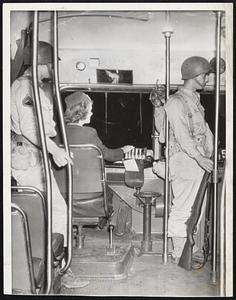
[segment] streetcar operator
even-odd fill
[[[93,102],[88,95],[82,92],[74,92],[65,98],[66,108],[65,112],[64,117],[66,123],[72,125],[79,125],[77,126],[70,126],[70,135],[68,135],[69,143],[72,144],[87,144],[91,143],[97,146],[102,150],[104,158],[107,161],[113,162],[122,160],[124,154],[128,152],[134,148],[134,146],[127,145],[120,148],[112,149],[105,146],[100,139],[97,133],[96,129],[89,126],[82,126],[89,123],[92,115],[92,108]]]

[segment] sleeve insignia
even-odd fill
[[[190,118],[194,117],[193,116],[193,115],[190,111],[188,114],[189,119]]]
[[[22,102],[24,106],[33,106],[33,100],[28,94],[23,100]]]

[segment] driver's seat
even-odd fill
[[[77,226],[79,230],[73,232],[78,235],[82,235],[82,227],[85,225],[98,225],[101,227],[105,226],[110,220],[113,213],[112,200],[113,193],[106,184],[106,180],[104,162],[103,154],[99,147],[91,144],[76,144],[74,145],[70,145],[70,150],[73,154],[73,197],[73,205],[72,224]],[[66,178],[66,168],[53,170],[61,192],[65,199],[67,199]],[[84,247],[81,243],[78,247]]]

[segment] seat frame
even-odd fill
[[[31,186],[11,186],[12,196],[15,195],[19,195],[21,196],[25,194],[26,194],[29,198],[32,193],[33,197],[35,195],[40,198],[37,198],[38,202],[37,208],[41,210],[42,216],[43,216],[42,223],[38,224],[41,226],[42,224],[44,231],[46,228],[46,222],[47,218],[46,213],[46,209],[45,198],[42,192],[36,188]],[[32,249],[32,255],[38,257],[42,259],[44,259],[46,255],[45,250],[46,237],[46,233],[45,232],[44,240],[42,240],[40,245],[42,246],[42,253],[38,254],[38,245],[36,249],[35,248],[36,246],[34,245],[31,246]],[[12,203],[14,203],[20,207],[25,213],[27,215],[30,233],[31,235],[31,225],[32,221],[29,215],[28,216],[29,212],[24,202],[15,201],[11,200]],[[34,253],[33,254],[34,250],[36,250],[36,253]],[[34,230],[33,233],[35,233]]]
[[[43,223],[44,229],[45,231],[46,227],[47,218],[46,209],[46,204],[45,202],[46,200],[43,193],[38,189],[34,187],[30,186],[22,186],[18,185],[20,186],[11,186],[11,190],[13,191],[12,195],[24,195],[24,192],[28,196],[30,196],[30,194],[39,196],[40,197],[36,199],[40,201],[40,209],[42,209],[42,214],[43,218],[41,226]],[[63,250],[57,257],[56,254],[53,250],[54,250],[53,246],[52,247],[52,271],[53,281],[55,280],[58,275],[59,270],[61,267],[61,262],[65,255],[65,251]],[[30,244],[32,260],[34,257],[42,259],[45,263],[46,259],[46,231],[45,233],[44,240],[42,240],[42,244],[40,243],[42,247],[42,253],[34,253],[35,247],[35,243],[34,245],[31,238],[30,243]],[[31,225],[29,216],[27,216],[28,212],[27,208],[25,208],[24,203],[22,207],[21,206],[21,202],[16,201],[16,203],[12,201],[12,205],[16,205],[18,207],[24,212],[26,217],[27,217],[27,221],[29,232],[29,236],[30,238],[30,234],[34,234],[35,232],[36,231],[31,232]],[[43,283],[43,286],[36,286],[36,289],[40,289],[39,290],[39,294],[40,294],[45,291],[44,290],[45,286]],[[52,245],[53,245],[53,241],[58,239],[57,238],[56,234],[52,233]],[[34,275],[34,271],[33,269],[34,279],[36,275],[35,273]],[[38,294],[37,290],[36,290],[35,294]],[[36,252],[38,251],[36,248]]]
[[[100,180],[102,184],[103,193],[104,203],[104,207],[105,217],[109,218],[108,207],[106,191],[106,174],[104,161],[104,157],[102,151],[98,146],[91,144],[74,144],[69,146],[71,150],[72,149],[87,149],[91,148],[96,149],[99,154],[98,158],[100,159],[101,163],[101,178]],[[92,219],[93,217],[89,218],[86,219]],[[79,217],[78,219],[80,219]],[[82,217],[81,219],[83,219]]]
[[[98,157],[100,160],[101,172],[101,176],[100,181],[102,186],[102,190],[104,202],[104,216],[107,220],[109,222],[110,219],[112,215],[113,214],[109,215],[107,198],[106,187],[106,173],[104,159],[103,153],[101,149],[97,146],[93,144],[70,144],[69,146],[70,150],[77,149],[95,149],[98,153]],[[75,240],[80,241],[75,243],[76,247],[83,248],[84,246],[84,242],[85,234],[84,236],[83,226],[86,225],[95,225],[99,224],[100,218],[103,217],[103,216],[91,217],[73,217],[72,215],[72,222],[74,226],[78,226],[78,227],[77,231],[74,227],[73,233]],[[65,147],[62,145],[60,145],[60,147]],[[72,167],[72,173],[73,171],[73,165]],[[72,197],[73,199],[73,194]]]
[[[23,222],[22,222],[24,233],[25,238],[26,254],[28,264],[28,268],[30,281],[30,285],[32,294],[37,294],[36,290],[35,273],[34,275],[33,261],[31,245],[30,237],[28,220],[26,215],[24,211],[16,204],[12,203],[11,206],[11,208],[12,214],[15,210],[19,214],[22,219]],[[15,290],[16,292],[18,291],[16,290]],[[14,291],[14,286],[13,289]]]

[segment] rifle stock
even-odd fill
[[[205,193],[210,175],[212,173],[205,172],[198,190],[194,203],[192,207],[191,214],[187,222],[186,221],[187,229],[187,239],[182,253],[179,261],[178,265],[186,270],[191,270],[192,268],[192,259],[193,247],[195,243],[193,236],[194,232],[196,231],[196,227],[200,216]]]

